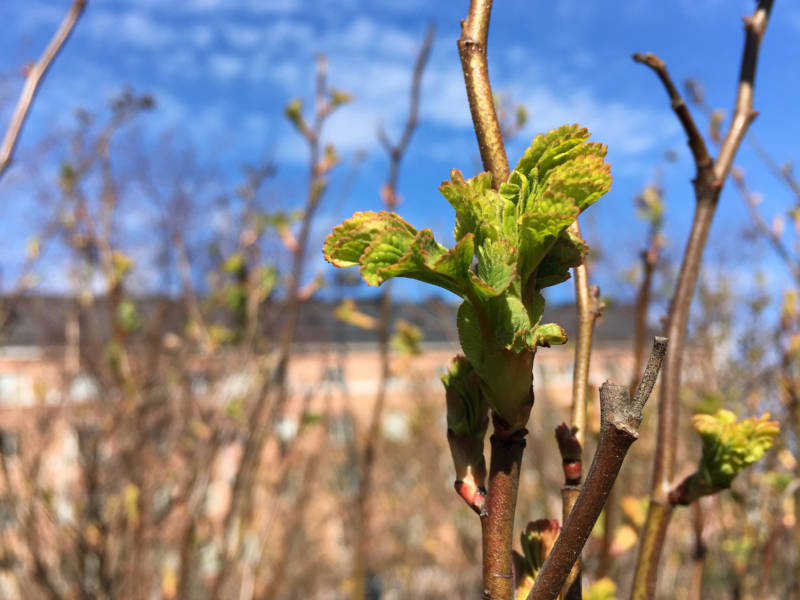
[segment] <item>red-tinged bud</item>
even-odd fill
[[[555,433],[561,456],[564,461],[582,461],[582,447],[576,436],[577,430],[571,428],[563,423],[556,428]]]
[[[579,483],[582,477],[582,461],[571,461],[573,462],[564,461],[563,467],[565,479],[568,484]]]
[[[486,492],[484,488],[480,486],[476,486],[472,481],[455,481],[454,486],[456,491],[475,512],[481,516],[484,514],[484,508]]]
[[[565,481],[568,485],[575,485],[579,483],[582,477],[582,447],[576,436],[577,430],[573,429],[563,423],[555,429],[555,435],[562,458]]]
[[[538,520],[529,522],[525,530],[521,535],[521,545],[530,571],[534,576],[544,563],[560,533],[560,525],[558,519],[540,519]]]

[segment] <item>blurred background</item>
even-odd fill
[[[335,271],[320,256],[325,234],[355,211],[391,209],[446,244],[451,240],[452,209],[436,189],[454,167],[470,177],[481,170],[455,44],[468,3],[280,0],[90,1],[80,10],[65,0],[0,3],[0,128],[5,132],[27,76],[70,9],[80,16],[43,81],[0,184],[0,598],[259,598],[475,598],[480,584],[480,525],[454,491],[440,377],[458,349],[455,298],[407,280],[369,289],[354,271]],[[607,379],[626,384],[636,378],[637,344],[660,331],[692,214],[694,164],[658,79],[629,57],[650,50],[665,60],[714,149],[731,113],[743,40],[741,20],[754,3],[678,0],[657,5],[627,0],[609,6],[513,1],[495,6],[489,45],[490,70],[512,165],[537,133],[577,121],[609,147],[613,189],[582,218],[583,235],[590,245],[590,282],[600,286],[605,308],[596,330],[590,377],[593,390]],[[744,417],[768,410],[782,423],[781,437],[762,464],[738,478],[732,490],[677,512],[663,562],[660,598],[685,598],[702,564],[704,598],[798,598],[798,403],[800,189],[792,168],[800,132],[797,114],[800,7],[778,1],[762,46],[755,101],[759,113],[721,198],[694,307],[682,397],[685,431],[679,453],[681,477],[691,472],[701,449],[688,416],[726,406]],[[569,415],[573,345],[538,351],[535,362],[536,399],[522,477],[516,525],[561,514],[562,470],[552,430]],[[655,427],[654,397],[610,503],[584,553],[586,586],[607,576],[627,595],[649,486]],[[545,318],[576,332],[572,284],[549,290]],[[599,420],[593,391],[586,457],[591,456]],[[591,598],[615,598],[610,588],[594,587]],[[636,307],[645,311],[645,326],[636,325]]]

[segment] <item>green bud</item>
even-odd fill
[[[465,357],[459,355],[454,358],[447,373],[441,379],[446,389],[447,423],[447,436],[456,472],[456,490],[478,514],[482,511],[485,492],[486,465],[483,452],[485,435],[488,427],[488,406],[484,398],[479,377]]]
[[[767,411],[760,418],[748,418],[738,421],[736,415],[728,410],[720,409],[714,415],[706,414],[695,415],[692,420],[692,425],[702,439],[703,452],[697,471],[682,482],[670,495],[670,501],[674,504],[686,505],[703,496],[713,494],[730,487],[734,478],[747,467],[760,460],[773,443],[775,437],[780,431],[778,421],[769,421],[770,415]]]

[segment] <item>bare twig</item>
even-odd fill
[[[629,448],[638,437],[638,429],[642,419],[642,410],[652,391],[667,349],[667,338],[655,337],[651,354],[640,384],[631,400],[627,387],[605,382],[600,391],[601,413],[601,427],[597,450],[582,490],[553,548],[538,574],[528,600],[553,600],[557,597],[594,526],[617,476]]]
[[[37,62],[30,67],[26,80],[2,142],[0,146],[0,178],[12,163],[13,153],[30,109],[43,77],[69,37],[86,5],[87,0],[74,0],[58,29]]]
[[[492,4],[492,0],[471,0],[467,18],[462,21],[462,30],[458,45],[471,113],[484,169],[492,174],[493,187],[497,188],[508,179],[509,168],[502,134],[497,115],[488,72],[487,51],[488,33]]]
[[[766,27],[773,0],[761,0],[752,16],[745,19],[746,40],[743,55],[734,117],[717,159],[712,164],[686,106],[671,82],[662,61],[636,55],[635,60],[645,63],[656,71],[664,84],[673,106],[686,132],[695,160],[697,176],[694,182],[696,201],[695,214],[670,308],[667,331],[671,344],[665,360],[660,400],[657,442],[650,507],[644,528],[632,595],[636,599],[653,598],[657,566],[669,519],[663,516],[673,478],[678,440],[679,392],[681,377],[681,365],[690,307],[708,234],[724,181],[730,169],[733,158],[750,123],[756,115],[752,108],[755,71],[760,43]]]

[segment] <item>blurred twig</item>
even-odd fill
[[[29,67],[25,83],[0,147],[0,178],[10,165],[13,157],[13,153],[25,121],[43,77],[69,37],[75,26],[87,3],[87,0],[74,0],[71,6],[56,32],[38,61]]]
[[[361,458],[361,476],[357,500],[354,592],[353,597],[357,600],[365,600],[367,591],[370,527],[369,503],[372,493],[373,471],[380,438],[380,426],[389,382],[391,375],[390,349],[391,311],[392,306],[391,287],[389,281],[384,287],[380,301],[380,311],[377,325],[381,370],[379,385],[369,422]],[[409,111],[403,131],[397,143],[392,143],[383,129],[379,129],[379,138],[389,157],[389,167],[386,181],[381,190],[381,195],[387,210],[394,210],[399,202],[397,190],[400,165],[418,123],[419,104],[422,79],[434,40],[435,28],[431,23],[428,28],[414,66],[409,102]]]

